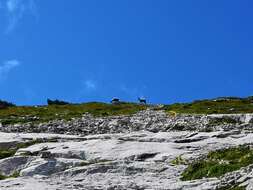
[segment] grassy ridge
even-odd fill
[[[203,100],[195,101],[191,103],[179,103],[165,106],[165,110],[169,112],[173,111],[177,113],[198,114],[222,114],[243,113],[253,113],[253,97],[243,98],[228,97],[226,98],[221,98],[210,100]]]
[[[101,116],[124,115],[130,115],[147,108],[149,106],[132,103],[121,103],[116,105],[96,102],[89,103],[79,104],[57,105],[41,106],[37,107],[33,106],[27,106],[23,107],[19,106],[9,107],[4,109],[0,109],[0,121],[3,125],[10,124],[18,123],[37,122],[46,122],[57,119],[69,120],[72,118],[79,118],[85,113],[89,113],[95,116]],[[180,103],[169,105],[164,105],[161,109],[171,114],[172,112],[175,116],[176,113],[195,114],[220,114],[243,113],[253,113],[253,97],[243,98],[228,97],[224,98],[220,98],[211,100],[203,100],[195,101],[191,103]]]
[[[15,107],[11,107],[4,109],[0,109],[0,122],[5,125],[6,124],[20,123],[33,122],[46,122],[52,120],[58,119],[69,120],[72,118],[77,118],[81,117],[85,113],[89,113],[95,116],[103,116],[122,115],[126,115],[133,114],[137,112],[146,108],[146,106],[137,104],[129,103],[123,103],[115,105],[111,104],[93,102],[91,103],[80,104],[60,105],[55,105],[35,107],[29,106],[23,107],[19,106]]]

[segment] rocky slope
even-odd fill
[[[5,132],[45,133],[67,134],[76,135],[84,135],[112,133],[126,133],[143,130],[154,132],[184,131],[212,131],[223,130],[242,129],[251,130],[253,123],[253,114],[221,114],[203,115],[199,114],[193,115],[180,114],[176,115],[170,115],[166,112],[149,109],[130,116],[118,116],[94,117],[89,114],[84,115],[81,119],[73,119],[69,121],[60,120],[56,120],[45,123],[26,123],[24,124],[0,125],[0,131]]]
[[[89,115],[85,115],[80,119],[74,119],[70,121],[52,121],[48,123],[38,124],[8,125],[0,127],[0,149],[11,149],[17,147],[15,154],[0,160],[0,169],[2,176],[15,176],[16,178],[7,178],[0,181],[0,189],[7,190],[25,190],[88,189],[92,190],[97,189],[143,189],[180,190],[193,189],[228,189],[234,185],[248,190],[253,189],[253,165],[249,164],[245,167],[218,177],[197,179],[189,181],[181,181],[181,175],[189,163],[204,157],[211,151],[244,145],[251,145],[253,141],[253,114],[211,115],[184,115],[170,116],[162,111],[146,110],[131,116],[118,116],[99,118],[95,118]],[[33,141],[30,145],[22,146],[18,145]],[[183,161],[179,163],[174,162],[179,158]]]

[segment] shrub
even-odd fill
[[[55,99],[57,100],[53,100],[47,99],[48,106],[49,105],[69,105],[70,103],[63,101],[59,100]]]
[[[6,101],[0,100],[0,109],[3,109],[9,107],[13,107],[16,106],[12,103]]]

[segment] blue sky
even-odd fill
[[[138,96],[145,96],[151,103],[166,103],[190,101],[195,99],[210,98],[221,96],[246,96],[253,95],[253,1],[247,0],[119,0],[0,0],[0,98],[21,105],[45,104],[47,98],[56,98],[74,102],[101,101],[107,102],[115,96],[128,101],[135,101]]]

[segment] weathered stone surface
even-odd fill
[[[7,176],[19,171],[20,177],[0,180],[0,189],[9,190],[29,190],[84,189],[110,189],[127,190],[131,189],[192,190],[214,190],[218,187],[225,187],[231,184],[238,184],[249,189],[253,189],[253,169],[252,165],[227,174],[219,178],[214,178],[189,181],[180,181],[181,173],[188,166],[184,165],[174,165],[172,161],[179,156],[189,162],[199,158],[211,151],[240,145],[253,143],[253,134],[251,130],[252,114],[242,115],[202,115],[169,117],[162,111],[147,110],[132,116],[121,116],[106,118],[96,118],[86,115],[81,119],[59,124],[52,122],[48,124],[40,124],[36,130],[47,132],[73,134],[78,135],[71,135],[40,133],[0,133],[0,146],[11,147],[21,142],[39,139],[43,139],[43,143],[38,143],[26,148],[19,149],[13,157],[0,160],[0,173]],[[4,130],[15,131],[21,130],[21,127],[15,126],[13,130],[10,126],[3,126]],[[32,128],[25,128],[25,132],[33,132]],[[181,127],[185,131],[177,131]]]
[[[95,134],[118,133],[123,133],[144,130],[152,132],[181,131],[187,130],[202,131],[214,131],[221,130],[246,129],[252,131],[253,127],[253,114],[223,114],[201,115],[190,115],[180,114],[176,116],[170,116],[163,111],[157,111],[150,109],[139,112],[131,116],[118,116],[100,117],[96,118],[88,114],[83,115],[83,117],[78,119],[74,119],[70,121],[57,120],[46,123],[32,123],[8,125],[0,127],[0,131],[5,132],[11,132],[48,133],[64,134],[83,135]]]
[[[21,170],[20,173],[21,176],[28,176],[41,175],[45,175],[47,176],[52,174],[55,173],[63,171],[71,167],[76,167],[81,165],[82,164],[82,160],[72,159],[59,158],[55,159],[49,159],[37,158],[37,159],[27,162],[27,164],[24,169]]]
[[[31,157],[19,156],[15,156],[17,157],[12,157],[1,160],[0,161],[0,166],[1,174],[7,176],[11,175],[16,171],[18,171],[23,170],[21,169],[25,167],[25,164],[33,160],[33,158]]]
[[[163,132],[155,133],[144,131],[125,134],[115,134],[95,135],[87,136],[82,139],[72,136],[58,136],[62,142],[56,142],[36,144],[23,149],[19,149],[14,157],[1,160],[0,166],[0,170],[6,174],[10,174],[6,165],[16,160],[15,166],[10,164],[9,171],[19,170],[22,177],[0,181],[0,189],[32,189],[29,187],[35,185],[37,189],[69,189],[73,188],[78,189],[139,189],[215,189],[218,185],[223,186],[223,180],[226,184],[238,182],[251,184],[249,174],[252,170],[250,168],[239,171],[239,174],[231,174],[227,175],[222,179],[206,179],[184,182],[180,180],[180,174],[186,166],[182,165],[177,166],[170,163],[171,161],[180,155],[185,158],[193,160],[202,155],[208,153],[208,151],[253,142],[253,134],[249,133],[237,138],[232,137],[238,133],[231,133],[222,138],[216,138],[223,132],[212,132],[208,133],[204,132]],[[29,138],[29,134],[20,134],[19,137],[12,136],[15,141],[24,137]],[[42,137],[50,139],[53,135],[41,134],[36,137]],[[34,156],[23,157],[17,156],[28,152]],[[190,139],[192,140],[184,144],[184,139]],[[48,157],[42,154],[45,150],[45,146]],[[1,134],[7,136],[12,134]],[[32,134],[33,138],[37,136]],[[79,139],[75,142],[73,139]]]

